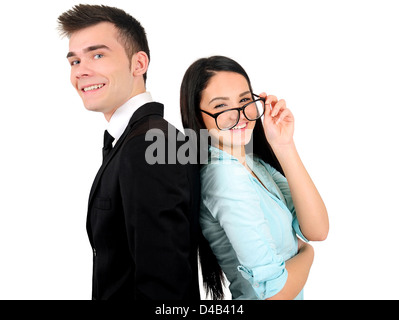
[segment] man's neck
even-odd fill
[[[122,134],[126,128],[132,116],[136,110],[145,104],[153,101],[150,93],[146,92],[133,97],[127,101],[121,106],[115,109],[113,113],[111,114],[107,125],[107,129],[109,132],[115,139],[114,143],[116,143],[119,138]]]
[[[130,100],[136,96],[146,92],[146,88],[144,83],[142,82],[141,82],[134,85],[133,88],[135,88],[132,92],[130,96],[125,102],[118,106],[114,108],[111,112],[105,113],[104,114],[106,120],[108,123],[111,119],[116,110],[120,107],[124,105]]]

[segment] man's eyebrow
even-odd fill
[[[93,51],[100,49],[112,50],[108,47],[109,46],[99,44],[101,45],[98,45],[90,46],[84,49],[83,52],[85,53]],[[72,56],[77,56],[77,54],[73,52],[69,52],[67,55],[67,58],[74,57]]]
[[[97,49],[102,49],[111,50],[108,46],[104,45],[93,45],[95,46],[91,46],[83,50],[86,53],[92,51],[99,50]]]
[[[67,60],[68,58],[76,56],[77,55],[73,52],[68,52],[67,57],[66,55]]]

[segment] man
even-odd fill
[[[146,90],[146,74],[150,57],[145,31],[138,21],[120,9],[104,6],[78,5],[61,15],[58,19],[62,33],[69,38],[69,52],[67,57],[71,67],[71,82],[82,99],[86,109],[103,113],[109,125],[104,135],[103,163],[94,181],[89,197],[87,229],[94,256],[93,275],[93,299],[199,299],[197,260],[197,239],[199,183],[197,168],[191,165],[173,164],[149,164],[146,160],[146,151],[153,141],[146,141],[146,133],[152,129],[163,134],[166,145],[173,138],[177,151],[182,142],[177,141],[177,130],[163,119],[163,105],[152,101],[151,96]]]

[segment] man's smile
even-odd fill
[[[106,85],[104,84],[94,84],[96,85],[91,85],[84,87],[83,87],[80,89],[84,92],[87,92],[100,89],[104,86]]]

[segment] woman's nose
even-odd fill
[[[239,115],[239,121],[242,120],[244,120],[246,118],[244,114],[244,111],[242,110],[240,110]]]

